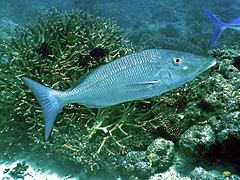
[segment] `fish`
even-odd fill
[[[239,16],[231,21],[232,22],[226,23],[225,23],[221,21],[211,12],[206,8],[204,7],[202,7],[202,10],[212,23],[213,24],[215,29],[212,36],[210,41],[209,44],[209,48],[212,48],[216,43],[222,33],[225,29],[230,28],[236,30],[240,32],[240,16]]]
[[[66,105],[72,103],[78,103],[89,108],[101,108],[116,105],[124,102],[149,98],[161,94],[184,84],[190,81],[207,69],[215,65],[216,61],[211,57],[204,57],[185,52],[172,50],[158,49],[148,49],[121,57],[106,64],[102,65],[82,76],[75,84],[75,85],[64,91],[54,90],[26,77],[21,78],[24,83],[32,92],[34,94],[42,109],[45,122],[45,141],[48,141],[55,120],[60,110]]]

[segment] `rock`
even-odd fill
[[[226,179],[233,180],[239,180],[240,178],[239,176],[232,174],[229,172],[228,171],[221,173],[220,172],[215,170],[209,171],[207,171],[201,167],[196,167],[190,174],[190,176],[191,180],[200,180],[198,179],[205,180],[228,180]]]
[[[210,149],[211,145],[215,144],[215,140],[216,138],[213,130],[210,125],[201,126],[197,125],[195,125],[190,128],[183,134],[181,135],[179,143],[180,148],[183,153],[188,154],[195,156],[203,155],[205,153]]]
[[[137,163],[134,165],[134,167],[136,174],[140,175],[141,176],[151,175],[154,171],[155,169],[151,167],[151,165],[147,162],[141,161]]]
[[[126,156],[125,160],[122,162],[122,166],[126,171],[130,172],[134,171],[134,165],[138,163],[139,162],[143,162],[144,160],[145,158],[146,160],[146,152],[144,151],[131,151],[133,152],[129,152]]]
[[[236,112],[231,112],[227,114],[224,114],[224,116],[216,118],[212,118],[211,123],[211,125],[216,135],[216,142],[211,148],[207,154],[206,152],[206,158],[212,161],[216,161],[218,158],[218,160],[226,163],[227,162],[231,163],[236,168],[238,168],[240,164],[239,148],[237,147],[240,147],[240,122],[239,124],[240,116],[240,112],[238,111],[234,111]]]
[[[182,177],[177,171],[174,167],[170,167],[168,170],[162,173],[159,173],[154,175],[149,178],[149,180],[192,180],[188,177]]]
[[[173,162],[175,149],[174,151],[174,144],[172,141],[166,140],[162,138],[157,138],[148,146],[146,154],[149,162],[151,164],[161,171],[163,171],[167,169]]]
[[[234,138],[240,141],[240,112],[238,111],[234,111],[236,112],[233,112],[226,114],[218,119],[214,119],[211,121],[211,125],[216,133],[217,135],[217,142],[222,143],[230,138]]]
[[[129,176],[133,174],[137,176],[138,177],[145,178],[150,176],[156,173],[162,172],[166,170],[172,165],[174,158],[174,145],[172,141],[166,140],[162,138],[157,138],[148,146],[146,151],[133,151],[128,153],[124,159],[121,166],[125,174],[129,175]]]
[[[154,173],[155,170],[147,160],[146,153],[146,151],[131,151],[133,152],[129,152],[126,156],[125,159],[122,163],[122,167],[124,172],[130,176],[131,175],[135,174],[138,176],[149,176]]]

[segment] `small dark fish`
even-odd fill
[[[52,49],[48,44],[49,43],[43,42],[40,47],[40,48],[37,49],[36,52],[42,55],[43,58],[49,58],[49,56],[53,54],[53,50]]]
[[[92,49],[89,53],[89,55],[93,58],[101,58],[107,55],[109,52],[107,49],[101,48],[96,48]]]

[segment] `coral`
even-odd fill
[[[232,179],[240,179],[240,177],[236,175],[232,174],[228,171],[229,172],[223,171],[225,172],[221,173],[220,172],[215,170],[209,171],[207,171],[201,167],[197,167],[190,173],[190,177],[192,180],[196,180],[200,179],[204,180],[215,179],[221,180]]]
[[[229,162],[232,164],[236,167],[236,171],[239,171],[240,160],[239,153],[239,149],[235,147],[240,147],[240,122],[239,124],[240,116],[240,112],[236,111],[217,118],[212,118],[211,123],[211,125],[216,135],[216,142],[210,149],[205,156],[205,158],[211,161],[214,161],[214,159],[219,159],[217,160],[225,162]]]
[[[70,105],[64,108],[57,118],[57,122],[53,131],[53,135],[49,143],[44,142],[42,137],[44,124],[41,110],[39,105],[31,92],[26,87],[20,79],[23,76],[29,77],[52,88],[63,90],[71,87],[72,83],[86,72],[95,67],[118,57],[132,52],[132,44],[122,36],[120,28],[110,20],[104,19],[93,14],[76,10],[64,13],[56,10],[49,10],[39,16],[36,21],[23,28],[17,28],[13,38],[9,41],[3,41],[0,46],[1,55],[0,70],[1,74],[0,81],[0,97],[1,119],[0,123],[1,131],[1,147],[5,147],[5,153],[14,152],[21,149],[36,150],[42,147],[47,147],[54,152],[58,153],[66,158],[79,163],[80,162],[91,168],[96,165],[90,160],[97,159],[97,154],[104,149],[107,154],[108,150],[107,147],[111,146],[116,147],[116,151],[125,151],[126,146],[121,143],[128,140],[132,136],[124,131],[125,126],[132,126],[133,132],[136,125],[132,125],[134,121],[138,121],[138,117],[143,117],[132,104],[120,105],[113,108],[99,109],[100,110],[86,108],[79,105]],[[96,47],[102,48],[108,50],[108,54],[101,58],[94,59],[88,54]],[[123,126],[124,121],[129,122],[131,120],[133,122]],[[69,35],[74,35],[76,39],[69,39]]]
[[[209,53],[216,58],[218,63],[215,67],[196,78],[191,82],[154,99],[154,100],[160,104],[152,108],[155,120],[151,121],[152,129],[156,134],[164,136],[171,136],[167,138],[179,139],[180,135],[193,125],[199,125],[210,124],[215,117],[221,122],[226,122],[221,118],[226,116],[230,113],[235,113],[234,127],[238,129],[236,125],[239,120],[238,115],[240,104],[239,94],[240,74],[238,69],[235,65],[239,58],[239,52],[238,47],[226,50],[224,49],[219,49],[211,50]],[[234,119],[227,121],[229,123]]]
[[[162,138],[157,138],[159,139],[156,139],[148,146],[147,151],[147,158],[151,165],[152,164],[153,166],[157,166],[157,167],[160,171],[164,171],[166,169],[173,163],[174,155],[174,146],[173,142],[166,140]]]
[[[211,124],[216,134],[217,142],[222,143],[227,140],[233,138],[240,141],[240,122],[239,124],[240,118],[240,112],[238,111],[237,111],[224,115],[224,116],[212,119]]]
[[[210,84],[206,83],[200,85],[205,92],[204,94],[200,87],[196,95],[202,97],[188,103],[181,114],[185,117],[192,121],[195,125],[191,127],[185,133],[180,136],[179,145],[185,155],[192,154],[191,159],[196,160],[205,167],[215,169],[219,171],[219,167],[231,169],[231,172],[235,173],[239,173],[239,159],[238,150],[233,147],[239,146],[240,141],[239,140],[240,129],[239,125],[240,119],[239,113],[240,103],[239,94],[240,96],[239,88],[240,78],[239,69],[235,66],[239,56],[239,46],[233,46],[232,49],[219,49],[211,50],[210,53],[217,59],[218,63],[211,78],[212,80]],[[203,139],[201,144],[200,142],[198,146],[193,146],[204,137],[203,134],[209,132],[210,139]],[[185,139],[188,137],[192,139]]]
[[[122,163],[122,167],[127,173],[125,174],[133,174],[131,173],[135,171],[135,165],[137,164],[141,164],[145,163],[145,164],[147,163],[146,152],[147,151],[130,151],[132,152],[128,152]],[[150,167],[150,164],[147,165]],[[149,174],[149,173],[150,172],[146,173]]]
[[[165,179],[180,180],[192,180],[188,177],[182,177],[180,173],[172,166],[166,171],[161,173],[157,173],[150,177],[149,180],[154,180],[158,179],[160,180]]]
[[[198,126],[200,125],[194,125],[183,134],[181,135],[179,143],[180,149],[186,154],[197,156],[202,155],[208,151],[213,144],[215,144],[215,140],[216,138],[213,130],[210,125]]]
[[[1,53],[0,72],[0,103],[1,115],[0,127],[1,139],[0,144],[4,153],[10,155],[20,150],[38,151],[44,148],[51,151],[60,157],[82,165],[87,170],[100,171],[104,168],[108,173],[115,177],[122,171],[132,177],[148,177],[153,174],[161,172],[159,155],[155,143],[151,143],[155,138],[163,137],[166,141],[170,139],[176,142],[184,137],[192,128],[196,128],[195,137],[200,136],[200,140],[203,134],[202,130],[205,126],[212,135],[216,136],[216,141],[211,141],[211,147],[206,143],[201,147],[206,155],[213,153],[215,142],[219,143],[222,150],[231,155],[231,151],[225,151],[226,146],[235,142],[239,143],[239,86],[240,82],[239,71],[239,49],[216,49],[209,52],[217,59],[218,64],[191,82],[179,88],[147,100],[130,102],[102,109],[89,109],[80,105],[74,104],[65,107],[58,116],[54,127],[50,142],[43,142],[44,124],[41,110],[33,95],[20,79],[21,76],[27,76],[52,88],[63,90],[68,88],[83,74],[100,65],[133,51],[131,43],[124,38],[118,26],[110,20],[105,20],[95,15],[78,11],[63,13],[53,10],[37,18],[37,21],[24,28],[17,28],[13,39],[9,41],[1,40],[0,49]],[[151,34],[146,36],[149,32],[158,31],[156,27],[150,27],[147,32],[142,31],[135,35],[140,39],[139,34],[143,33],[141,41],[146,41],[146,47],[150,44],[171,49],[186,50],[193,52],[203,52],[204,49],[199,48],[195,37],[189,41],[166,37],[162,37],[159,41],[150,38]],[[183,32],[176,33],[176,26],[169,25],[171,32],[162,31],[166,36],[177,35]],[[160,173],[159,177],[166,176],[176,171],[170,167],[165,173]],[[96,49],[101,51],[99,56],[94,58]],[[166,166],[166,170],[172,162],[172,158]],[[201,155],[200,149],[194,155]],[[172,177],[181,177],[178,173]],[[122,170],[117,173],[118,168]]]
[[[153,140],[153,142],[147,147],[146,151],[134,151],[128,152],[121,165],[122,171],[124,171],[126,176],[134,175],[137,177],[146,177],[155,173],[164,171],[173,163],[174,153],[174,146],[173,142],[167,140],[162,138],[160,138]]]

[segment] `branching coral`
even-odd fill
[[[103,63],[132,52],[132,45],[121,35],[121,31],[114,23],[91,14],[79,11],[75,11],[62,14],[56,10],[47,12],[38,17],[36,22],[27,26],[27,28],[20,28],[16,29],[16,34],[11,41],[3,41],[0,47],[2,61],[0,65],[1,76],[0,79],[0,93],[1,99],[0,106],[4,111],[1,112],[1,116],[5,115],[0,124],[1,129],[1,146],[6,147],[5,152],[13,153],[18,151],[19,147],[26,150],[38,151],[44,147],[61,156],[61,158],[70,160],[91,170],[109,167],[108,171],[113,167],[106,162],[106,157],[117,157],[133,149],[140,149],[146,146],[150,143],[152,138],[146,126],[151,121],[149,108],[147,102],[143,101],[126,103],[124,104],[102,109],[89,109],[80,105],[74,104],[65,107],[58,116],[49,142],[43,142],[44,126],[42,112],[38,103],[33,95],[27,87],[21,82],[20,77],[27,76],[52,88],[63,90],[68,88],[83,74],[93,68]],[[102,57],[95,57],[91,55],[92,50],[99,48],[109,51]]]
[[[80,11],[74,11],[63,13],[56,10],[52,10],[39,15],[36,21],[25,28],[17,28],[14,37],[9,41],[3,41],[0,46],[1,55],[0,70],[1,74],[0,81],[0,94],[1,100],[0,104],[2,121],[0,125],[1,129],[2,147],[19,149],[18,143],[29,142],[31,137],[37,142],[42,141],[43,128],[44,124],[41,110],[37,102],[32,94],[23,84],[19,77],[25,76],[32,78],[52,88],[62,90],[71,87],[72,83],[78,79],[83,74],[96,66],[109,61],[118,57],[132,52],[132,48],[131,43],[124,38],[119,27],[110,20],[106,20],[95,15]],[[65,128],[70,118],[74,123],[68,125],[73,127],[82,123],[84,127],[88,128],[89,134],[92,130],[92,136],[95,135],[94,128],[100,120],[97,112],[96,119],[94,111],[86,108],[75,105],[70,105],[60,113],[56,127],[53,131],[59,131],[62,133],[71,134],[72,132]],[[101,58],[95,59],[88,54],[95,48],[102,48],[108,50],[108,54]],[[90,120],[96,120],[93,127],[87,124],[94,123]],[[58,140],[58,138],[52,140],[55,144]],[[84,118],[86,121],[86,125],[82,122]],[[74,36],[74,38],[69,38],[69,36]]]

